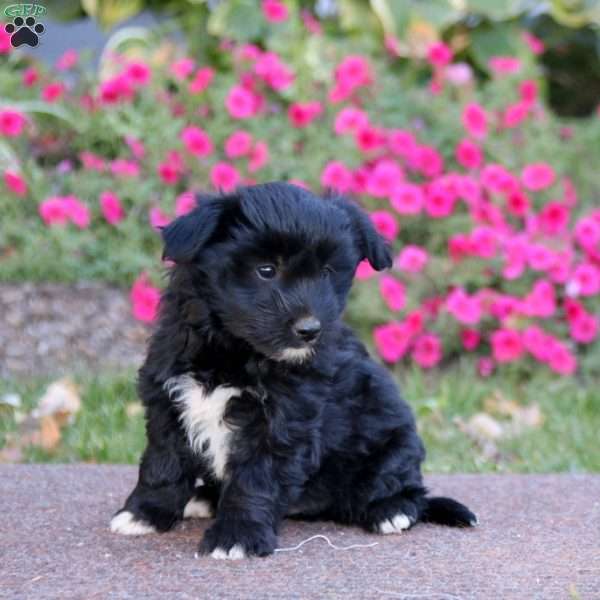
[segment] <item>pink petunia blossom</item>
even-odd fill
[[[462,329],[460,334],[461,342],[465,350],[470,351],[474,351],[479,346],[481,339],[481,335],[476,329]]]
[[[530,212],[531,204],[529,197],[525,193],[519,190],[507,194],[505,202],[507,211],[514,216],[520,217],[524,217]]]
[[[185,191],[177,196],[175,203],[175,215],[180,216],[184,215],[192,211],[197,206],[197,202],[196,195],[191,191]]]
[[[475,169],[482,165],[483,159],[483,153],[480,147],[474,142],[469,139],[463,139],[457,146],[455,152],[455,158],[460,165],[467,169]]]
[[[233,191],[240,184],[240,174],[233,165],[225,162],[219,162],[213,166],[210,172],[210,179],[214,188],[227,192]]]
[[[497,75],[509,75],[518,73],[522,67],[521,61],[517,57],[509,56],[494,56],[489,59],[488,64],[489,68]]]
[[[424,195],[420,186],[414,183],[400,182],[392,192],[390,200],[392,206],[400,215],[415,215],[421,213],[424,203]]]
[[[177,60],[172,63],[169,68],[170,73],[178,80],[180,81],[184,80],[192,74],[195,68],[195,62],[192,58],[188,57],[184,57]]]
[[[68,210],[63,197],[57,196],[55,197],[51,197],[43,201],[39,206],[39,213],[45,224],[49,226],[66,224],[69,220]]]
[[[571,336],[576,342],[584,344],[592,343],[598,336],[598,319],[596,316],[584,313],[570,323],[570,332]]]
[[[73,68],[77,65],[79,59],[79,55],[76,49],[68,49],[59,57],[56,63],[56,69],[60,71],[64,71],[69,70]]]
[[[22,197],[26,195],[28,191],[28,187],[25,180],[21,174],[13,170],[7,169],[4,173],[3,177],[5,185],[9,190],[17,196]]]
[[[400,311],[406,306],[406,289],[403,283],[392,277],[388,276],[382,276],[379,283],[380,292],[388,308],[393,311]]]
[[[89,227],[91,220],[91,214],[89,208],[80,200],[75,196],[69,195],[62,198],[69,220],[79,228],[82,229]]]
[[[287,20],[289,16],[289,8],[280,0],[262,0],[261,6],[263,14],[266,20],[271,23],[278,23]]]
[[[255,116],[257,109],[257,104],[256,99],[253,93],[241,86],[237,85],[230,89],[225,101],[225,105],[232,118],[239,119],[247,119]]]
[[[377,198],[382,198],[389,197],[403,179],[404,175],[402,170],[395,161],[389,160],[381,160],[376,164],[374,168],[369,174],[366,185],[366,189],[367,193]]]
[[[273,52],[265,52],[260,54],[253,67],[254,73],[268,86],[277,91],[281,91],[287,88],[293,83],[295,76],[291,68],[283,62],[279,56]]]
[[[130,135],[125,135],[125,141],[131,151],[133,155],[136,159],[140,159],[144,158],[146,152],[145,147],[142,141]]]
[[[573,353],[561,342],[555,341],[551,348],[551,354],[549,362],[550,368],[556,373],[560,375],[567,376],[573,375],[577,369],[577,360]]]
[[[442,174],[444,167],[444,160],[442,154],[434,147],[426,145],[421,145],[416,147],[410,159],[411,166],[424,176],[428,178],[434,178]]]
[[[521,177],[523,184],[528,190],[535,191],[539,191],[552,186],[556,178],[554,169],[546,163],[541,162],[528,165],[523,169]]]
[[[5,31],[5,23],[0,21],[0,55],[9,54],[13,50],[13,46],[11,40],[12,35]]]
[[[507,106],[502,117],[502,125],[506,128],[515,128],[525,121],[529,113],[529,105],[521,101]]]
[[[334,124],[334,130],[337,135],[342,135],[348,133],[354,133],[360,129],[368,126],[369,121],[367,113],[355,107],[346,107],[337,114]]]
[[[491,376],[495,369],[496,365],[494,361],[491,357],[480,357],[477,363],[477,371],[480,376],[485,378]]]
[[[572,282],[576,288],[579,295],[586,296],[594,296],[600,292],[600,269],[596,266],[590,263],[582,263],[575,268],[572,277]]]
[[[23,114],[16,110],[8,108],[9,109],[0,110],[0,134],[9,137],[16,137],[20,135],[24,127],[26,120]]]
[[[453,57],[453,53],[450,47],[442,41],[437,41],[430,45],[427,50],[427,61],[433,66],[439,68],[447,65],[452,62]]]
[[[422,368],[427,369],[434,367],[439,363],[442,357],[442,346],[441,341],[437,335],[429,333],[421,336],[416,340],[412,353],[413,360]]]
[[[103,158],[93,153],[86,151],[84,151],[79,154],[79,158],[85,170],[92,170],[102,172],[106,170],[106,164]]]
[[[323,110],[321,103],[317,101],[311,101],[303,103],[298,102],[292,103],[288,109],[288,119],[291,125],[296,128],[303,128],[307,126],[321,114]]]
[[[427,251],[419,246],[413,245],[407,245],[402,250],[395,261],[398,268],[401,270],[412,273],[420,273],[426,265],[429,259]]]
[[[253,140],[251,134],[242,130],[237,130],[226,139],[224,146],[226,156],[231,159],[242,157],[247,155],[250,151],[252,147],[252,142]]]
[[[39,80],[39,71],[34,67],[27,67],[23,72],[22,78],[22,82],[25,87],[30,87],[36,84]]]
[[[386,139],[381,129],[370,125],[366,125],[366,126],[358,128],[354,135],[355,145],[364,153],[369,153],[378,149],[384,146]]]
[[[130,299],[132,306],[133,315],[137,320],[148,323],[153,322],[157,317],[160,300],[160,290],[150,284],[146,274],[142,273],[135,281],[131,289],[130,295]]]
[[[388,132],[387,141],[389,149],[392,153],[406,159],[414,154],[418,146],[415,136],[411,132],[401,129],[396,129]]]
[[[200,94],[208,88],[214,79],[215,73],[213,69],[209,67],[202,67],[197,70],[193,78],[188,85],[189,94]],[[238,97],[231,100],[235,105],[235,102],[241,102]],[[230,114],[232,111],[230,108]]]
[[[250,151],[248,166],[249,173],[253,173],[263,168],[268,163],[270,158],[269,147],[265,141],[259,140]]]
[[[389,241],[395,240],[399,231],[399,226],[394,216],[390,212],[383,210],[371,212],[369,216],[379,234]]]
[[[493,228],[486,226],[479,226],[474,228],[470,235],[471,241],[471,251],[473,255],[487,259],[491,259],[496,255],[498,245],[496,232]]]
[[[569,224],[570,214],[569,208],[561,202],[557,201],[546,203],[538,217],[538,222],[541,231],[549,236],[553,236],[563,234],[566,230]]]
[[[366,58],[360,55],[348,55],[343,60],[335,69],[335,79],[339,86],[346,90],[353,90],[359,87],[369,85],[372,81],[372,76],[370,64]]]
[[[357,266],[355,274],[355,278],[359,280],[366,280],[374,277],[377,273],[370,264],[367,259],[363,259]]]
[[[529,106],[534,103],[537,99],[538,95],[538,87],[537,83],[533,80],[523,80],[519,85],[519,95],[522,103]]]
[[[198,157],[203,157],[208,156],[213,153],[214,147],[210,136],[202,129],[196,126],[188,126],[181,132],[181,139],[185,146],[188,152]]]
[[[522,33],[522,37],[532,53],[535,55],[541,55],[545,50],[545,46],[542,40],[537,37],[531,33],[527,31]]]
[[[112,173],[116,176],[127,178],[134,178],[140,176],[140,167],[138,163],[134,161],[125,159],[114,159],[110,164],[110,169]]]
[[[448,296],[446,302],[446,307],[449,313],[459,322],[465,325],[476,325],[480,320],[482,316],[482,311],[480,299],[476,296],[470,296],[461,288],[455,288]]]
[[[524,299],[524,307],[526,316],[535,316],[543,318],[551,317],[555,314],[557,305],[555,288],[551,282],[545,279],[540,279],[534,283],[532,290]]]
[[[406,326],[399,323],[393,322],[375,327],[373,331],[374,342],[377,350],[382,358],[389,363],[393,363],[397,362],[405,355],[408,350],[411,338]]]
[[[100,203],[101,211],[106,221],[111,225],[115,225],[122,221],[125,217],[125,213],[120,198],[114,193],[109,191],[101,192],[100,199]]]
[[[585,250],[596,249],[600,243],[600,220],[597,220],[592,217],[582,217],[577,223],[574,230],[575,238],[580,246]]]
[[[431,184],[426,187],[424,204],[426,213],[431,217],[436,219],[448,217],[453,213],[455,206],[456,198],[441,185]]]
[[[320,182],[323,188],[334,190],[341,193],[348,192],[351,188],[353,181],[352,172],[340,161],[330,161],[325,166],[321,174]]]
[[[52,82],[43,87],[41,92],[41,96],[44,101],[48,103],[53,103],[57,102],[62,99],[65,92],[65,85],[61,82]]]
[[[128,64],[125,70],[124,75],[134,87],[140,87],[148,85],[152,76],[152,72],[149,66],[142,61],[138,60]]]
[[[465,106],[462,113],[462,124],[466,131],[472,136],[478,139],[485,138],[487,134],[488,122],[488,117],[486,112],[481,105],[474,103],[470,103]]]
[[[162,228],[166,226],[171,222],[172,218],[159,207],[155,206],[150,208],[148,215],[150,224],[154,229],[158,229]]]
[[[494,359],[499,363],[513,362],[521,358],[524,352],[524,346],[520,332],[507,328],[497,330],[491,334],[491,340],[492,350]]]
[[[446,67],[443,72],[445,81],[456,87],[463,87],[468,85],[473,81],[474,77],[473,70],[470,65],[464,62],[459,62],[457,63],[451,64]]]

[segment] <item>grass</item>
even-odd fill
[[[600,453],[596,452],[600,427],[600,387],[596,381],[583,385],[575,380],[553,378],[537,375],[528,380],[499,375],[483,380],[473,377],[471,368],[465,364],[435,376],[426,375],[416,370],[404,373],[401,377],[403,389],[415,412],[428,452],[425,468],[428,472],[562,472],[600,471]],[[82,409],[73,423],[65,428],[58,448],[51,453],[31,446],[24,451],[25,460],[35,462],[78,462],[136,463],[144,446],[144,428],[142,415],[136,411],[135,372],[119,372],[96,375],[84,374],[75,377],[81,391]],[[522,431],[519,435],[498,441],[494,453],[486,452],[457,426],[456,420],[466,421],[474,414],[483,411],[486,399],[498,393],[521,404],[539,403],[544,419],[542,426]],[[49,380],[29,380],[0,382],[0,396],[6,393],[18,393],[22,399],[22,413],[33,408]],[[7,436],[19,431],[12,409],[4,407],[0,413],[0,446],[6,444]]]

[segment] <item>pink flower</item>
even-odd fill
[[[443,172],[444,166],[444,161],[442,155],[436,148],[425,145],[416,147],[411,159],[411,166],[417,169],[420,173],[426,177],[431,178],[439,176]]]
[[[21,134],[26,121],[26,120],[23,114],[13,109],[0,110],[0,134],[10,137],[15,137]]]
[[[454,86],[461,87],[468,85],[473,81],[473,69],[467,63],[459,62],[447,66],[444,70],[444,79]]]
[[[393,215],[387,211],[383,210],[371,212],[369,216],[379,234],[389,241],[393,241],[397,236],[399,231],[399,227],[397,222]]]
[[[493,359],[489,357],[482,357],[478,360],[477,367],[477,371],[481,377],[488,377],[494,372],[495,368],[495,363]]]
[[[453,315],[456,320],[461,323],[467,325],[474,325],[478,323],[482,316],[482,310],[480,300],[477,296],[470,296],[461,288],[455,288],[448,296],[446,302],[446,307],[449,313]]]
[[[138,163],[134,161],[123,159],[114,159],[110,164],[110,170],[115,176],[126,177],[134,178],[139,176],[140,172],[140,168]]]
[[[570,333],[572,338],[579,343],[588,344],[593,342],[598,337],[598,320],[595,316],[585,313],[570,323]]]
[[[577,266],[573,272],[572,281],[575,285],[579,294],[583,296],[592,296],[598,294],[600,291],[600,269],[591,263],[584,263]]]
[[[443,42],[439,41],[430,45],[427,51],[427,60],[432,66],[440,68],[446,66],[452,61],[453,53],[449,46]]]
[[[125,212],[118,196],[114,192],[106,191],[100,194],[100,201],[101,211],[106,221],[111,225],[115,225],[122,221],[125,217]]]
[[[185,57],[180,59],[173,62],[170,66],[169,70],[176,79],[181,81],[187,78],[194,71],[195,65],[195,61],[191,58]]]
[[[30,87],[36,84],[39,79],[39,74],[38,70],[34,67],[27,67],[23,72],[22,78],[22,82],[25,87]]]
[[[519,85],[519,95],[521,99],[521,102],[529,106],[535,102],[537,98],[538,94],[538,87],[537,83],[533,80],[523,80]]]
[[[472,252],[472,245],[470,236],[460,233],[451,236],[448,241],[448,253],[453,261],[457,262],[468,256],[470,256]]]
[[[391,195],[391,205],[400,215],[415,215],[421,212],[424,202],[424,196],[421,187],[413,183],[401,182],[396,186]]]
[[[50,103],[56,102],[61,99],[64,94],[65,88],[64,84],[61,82],[53,82],[48,84],[42,89],[41,96],[44,101]]]
[[[424,334],[417,339],[412,354],[413,360],[421,367],[427,369],[436,366],[440,361],[442,357],[442,346],[439,337],[433,334]]]
[[[70,195],[63,197],[63,201],[67,215],[71,222],[81,229],[86,229],[89,225],[91,221],[91,214],[89,208],[84,204],[75,196]]]
[[[163,228],[171,222],[171,217],[158,207],[155,206],[150,208],[149,213],[149,221],[152,228],[157,229]]]
[[[362,152],[367,153],[381,148],[385,143],[385,137],[380,129],[377,128],[370,125],[368,125],[359,128],[355,133],[354,138],[356,145]]]
[[[597,248],[600,241],[600,220],[589,217],[584,217],[578,221],[575,227],[575,238],[581,247],[586,250],[589,250]]]
[[[350,55],[345,57],[341,63],[336,67],[335,74],[336,83],[344,90],[352,91],[358,87],[369,85],[372,80],[371,68],[366,58],[359,55]]]
[[[60,56],[56,63],[56,69],[60,71],[64,71],[69,70],[76,66],[79,58],[78,52],[74,49],[68,49]]]
[[[355,274],[355,278],[359,280],[366,280],[374,277],[377,273],[366,259],[360,262],[357,266]]]
[[[49,226],[56,225],[65,225],[69,220],[68,210],[63,197],[57,196],[55,197],[51,197],[43,201],[39,206],[39,213],[45,224]]]
[[[104,104],[114,104],[123,101],[128,101],[132,99],[134,95],[134,91],[130,79],[124,75],[117,75],[101,83],[99,91],[100,95],[100,101]]]
[[[292,84],[294,80],[294,73],[280,58],[275,52],[264,52],[259,56],[254,65],[254,72],[271,88],[278,91],[284,90]]]
[[[158,165],[157,169],[158,173],[162,180],[167,185],[174,185],[179,181],[184,169],[183,161],[179,153],[175,151],[169,151],[165,160]]]
[[[497,330],[492,334],[491,339],[492,350],[494,359],[499,363],[513,362],[519,359],[522,355],[524,351],[524,347],[520,332],[506,328]]]
[[[250,133],[242,130],[238,130],[231,134],[227,139],[224,147],[226,156],[231,159],[238,158],[246,155],[250,152],[252,145],[252,137]]]
[[[526,194],[519,190],[517,190],[507,195],[506,200],[506,209],[511,214],[518,217],[525,217],[529,212],[531,206],[529,198]]]
[[[430,217],[435,218],[442,218],[450,216],[454,210],[456,200],[455,197],[440,185],[433,184],[426,187],[425,200],[425,210]]]
[[[22,197],[26,195],[28,190],[27,184],[25,180],[20,173],[10,170],[6,170],[4,173],[4,182],[7,188],[13,193],[17,196]]]
[[[498,194],[503,193],[510,193],[516,189],[517,189],[516,181],[513,183],[513,177],[504,166],[497,164],[488,164],[483,169],[481,173],[480,180],[484,188],[490,192]]]
[[[557,341],[556,340],[551,349],[551,355],[549,365],[552,370],[558,374],[566,376],[573,375],[577,369],[577,359],[568,349],[565,345]]]
[[[550,187],[555,182],[555,172],[551,166],[546,163],[541,162],[528,165],[523,169],[521,177],[523,184],[528,190],[535,191],[539,191]]]
[[[106,165],[104,160],[100,157],[90,152],[84,151],[79,154],[79,158],[85,170],[92,170],[102,172],[106,169]]]
[[[125,76],[133,86],[145,86],[150,82],[151,76],[151,69],[147,64],[141,61],[132,61],[127,67],[124,74]]]
[[[351,188],[353,181],[352,173],[341,161],[329,161],[322,172],[320,181],[323,188],[331,189],[341,193],[348,192]]]
[[[191,94],[200,94],[208,88],[213,81],[215,73],[213,69],[209,67],[203,67],[198,69],[194,77],[189,84],[188,89]],[[235,104],[238,102],[243,104],[243,100],[241,100],[237,96],[232,99],[234,109],[230,109],[230,113],[239,105]]]
[[[193,210],[197,206],[197,202],[196,197],[194,193],[190,191],[185,191],[179,195],[176,199],[175,204],[175,216],[181,216],[186,214]]]
[[[400,129],[388,131],[387,141],[390,151],[394,154],[406,159],[414,154],[418,146],[414,135],[408,131]]]
[[[564,233],[569,224],[570,212],[567,206],[560,202],[556,201],[554,202],[550,202],[543,208],[538,217],[538,222],[542,232],[550,236],[558,235]]]
[[[393,160],[382,160],[376,164],[375,168],[371,172],[367,180],[366,190],[368,194],[378,198],[384,198],[390,196],[395,189],[400,183],[404,176],[401,168]]]
[[[257,108],[256,98],[253,93],[241,86],[238,85],[231,88],[226,98],[225,103],[227,110],[232,117],[238,119],[247,119],[252,117],[256,114]]]
[[[467,132],[472,136],[476,138],[483,138],[487,135],[488,119],[487,114],[483,108],[479,104],[471,103],[466,105],[462,113],[462,123]]]
[[[482,165],[483,155],[481,148],[475,143],[469,139],[463,139],[457,146],[455,152],[455,156],[458,163],[466,169],[475,169]]]
[[[400,311],[406,306],[406,290],[404,285],[393,277],[387,276],[382,276],[379,283],[380,285],[380,292],[388,308],[393,311]]]
[[[520,71],[522,66],[521,62],[518,58],[510,56],[494,56],[489,59],[488,64],[489,68],[497,75],[503,75],[514,74]]]
[[[154,321],[157,315],[160,301],[160,290],[150,284],[146,275],[143,272],[136,280],[131,288],[130,297],[133,315],[137,320],[148,323]]]
[[[545,49],[544,43],[539,38],[527,31],[522,34],[523,39],[528,46],[531,51],[534,55],[539,55],[543,53]]]
[[[529,109],[529,105],[523,102],[519,102],[508,106],[507,106],[503,116],[503,126],[507,128],[514,128],[524,122],[528,115]]]
[[[334,130],[337,135],[342,135],[346,133],[354,133],[361,128],[368,126],[368,115],[362,110],[352,107],[346,107],[337,114],[334,124]]]
[[[235,167],[225,162],[219,162],[212,167],[210,174],[211,184],[217,189],[226,192],[233,191],[240,182],[240,176]]]
[[[125,141],[131,151],[133,155],[136,159],[140,159],[144,158],[145,154],[145,148],[143,143],[138,139],[129,135],[125,135]]]
[[[543,318],[551,317],[556,312],[556,296],[555,289],[551,282],[542,278],[534,283],[532,291],[525,297],[524,304],[525,314],[528,316],[535,316]]]
[[[209,135],[201,128],[194,126],[188,126],[181,132],[181,139],[189,153],[199,157],[204,157],[212,154],[214,149],[212,141]]]
[[[394,363],[400,360],[406,353],[408,349],[410,341],[410,334],[405,325],[393,322],[375,327],[373,332],[374,342],[378,352],[385,361],[389,363]]]
[[[286,21],[289,15],[289,10],[285,4],[279,0],[262,0],[262,11],[265,18],[268,22],[275,23]]]
[[[288,119],[293,127],[299,128],[303,128],[307,126],[322,113],[322,107],[320,102],[316,101],[301,103],[297,102],[291,104],[288,110]]]
[[[468,351],[473,351],[479,346],[481,339],[481,334],[477,330],[471,329],[463,329],[460,334],[462,346]]]
[[[480,226],[474,228],[471,234],[471,252],[476,256],[487,259],[491,259],[496,255],[497,249],[497,235],[495,230],[487,226]]]
[[[12,51],[13,47],[11,43],[11,34],[8,34],[5,30],[5,23],[0,22],[0,55],[4,54],[8,54]]]
[[[429,258],[425,249],[415,245],[407,245],[402,250],[396,260],[396,264],[399,269],[412,273],[417,273],[423,270],[427,263]]]
[[[268,162],[270,158],[268,144],[264,141],[257,141],[251,151],[249,156],[248,169],[249,173],[253,173],[263,168]]]

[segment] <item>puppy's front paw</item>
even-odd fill
[[[141,519],[136,518],[133,513],[126,510],[123,510],[116,514],[112,519],[110,523],[110,528],[113,533],[117,533],[122,535],[137,536],[156,532],[156,529],[152,525]]]
[[[200,545],[199,554],[209,555],[213,558],[220,559],[238,560],[250,556],[267,556],[274,552],[276,545],[276,535],[272,530],[257,523],[236,519],[228,520],[217,520],[205,533]]]

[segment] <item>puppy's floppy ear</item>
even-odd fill
[[[193,260],[216,232],[225,209],[230,205],[232,199],[224,197],[203,197],[198,199],[198,206],[190,212],[177,218],[160,231],[164,242],[163,259],[168,259],[178,263],[185,263]]]
[[[339,208],[345,211],[349,218],[355,243],[361,255],[361,260],[366,258],[374,269],[378,271],[391,267],[393,263],[391,252],[389,246],[382,236],[378,233],[369,217],[357,204],[343,197],[338,197],[330,200]]]

